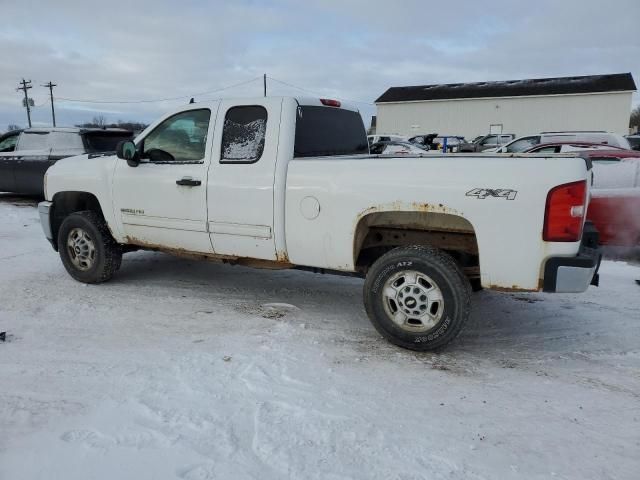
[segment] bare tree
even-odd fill
[[[117,122],[107,123],[104,121],[104,117],[100,118],[95,116],[92,121],[78,124],[74,125],[80,128],[121,128],[131,130],[135,132],[139,132],[145,129],[148,125],[142,122],[117,120]]]
[[[99,116],[94,116],[92,122],[95,126],[100,127],[105,127],[106,125],[106,119],[104,115],[97,115]]]
[[[640,105],[637,105],[631,112],[629,127],[631,128],[635,127],[640,130]]]

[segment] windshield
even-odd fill
[[[534,137],[525,137],[514,141],[504,146],[505,151],[511,153],[516,153],[523,152],[539,144],[540,140],[539,135]]]
[[[0,141],[0,152],[9,152],[14,151],[19,135],[20,134],[16,133],[6,137]]]
[[[362,118],[358,112],[331,107],[311,106],[299,106],[297,115],[294,152],[294,157],[304,157],[338,155],[369,154],[369,146]]]

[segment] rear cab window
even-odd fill
[[[264,150],[267,121],[267,110],[261,106],[237,106],[229,109],[225,116],[223,130],[220,163],[255,163],[261,158]]]
[[[369,154],[369,146],[362,118],[359,112],[340,108],[325,106],[300,105],[297,110],[294,151],[294,157],[313,157],[320,156]]]

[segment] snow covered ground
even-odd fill
[[[600,286],[580,295],[512,295],[484,292],[475,295],[473,316],[457,342],[441,354],[422,354],[401,350],[382,340],[368,322],[361,301],[362,280],[290,271],[264,271],[186,260],[149,252],[127,254],[114,281],[94,287],[73,282],[42,235],[34,203],[0,195],[0,331],[8,331],[8,341],[0,344],[0,480],[63,479],[406,479],[640,479],[640,285],[640,268],[621,262],[604,262]]]

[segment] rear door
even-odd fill
[[[47,130],[24,131],[18,142],[16,152],[16,161],[14,166],[15,186],[15,191],[21,193],[37,195],[42,195],[44,191],[43,181],[44,174],[50,165],[50,138],[51,132]]]
[[[14,166],[16,161],[15,152],[16,145],[20,132],[13,132],[0,137],[0,192],[11,192],[15,191],[15,187]]]
[[[208,225],[215,252],[219,254],[273,260],[277,259],[274,235],[274,184],[282,100],[278,98],[265,98],[243,104],[239,100],[221,102],[214,135],[215,139],[207,189]]]
[[[61,131],[53,130],[48,136],[48,142],[49,154],[47,158],[33,163],[31,170],[25,173],[25,181],[39,187],[43,184],[44,176],[48,168],[54,164],[59,160],[72,156],[81,155],[85,153],[82,137],[78,131]]]

